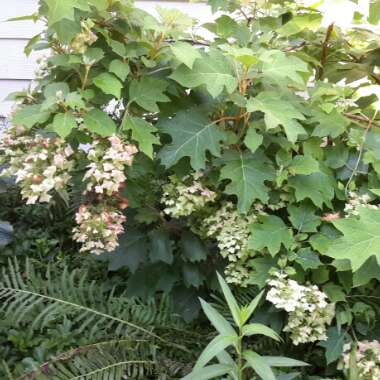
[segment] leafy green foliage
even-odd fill
[[[38,376],[42,378],[71,379],[76,376],[85,377],[95,374],[102,379],[112,378],[122,379],[126,371],[133,373],[161,373],[166,369],[159,364],[160,358],[155,354],[156,346],[162,342],[164,346],[170,343],[152,331],[152,327],[163,328],[168,332],[167,327],[179,328],[180,323],[171,311],[171,305],[167,298],[158,303],[152,299],[144,305],[135,299],[127,299],[124,295],[116,296],[113,290],[106,299],[107,290],[102,286],[88,281],[87,274],[79,271],[69,272],[66,267],[57,278],[55,272],[48,267],[46,279],[40,276],[30,262],[26,262],[25,271],[26,281],[21,276],[19,262],[10,260],[7,270],[3,270],[2,282],[0,286],[1,310],[5,318],[12,318],[14,326],[18,326],[31,312],[35,317],[30,329],[37,327],[41,330],[64,316],[74,325],[78,325],[78,333],[82,334],[87,333],[87,340],[99,336],[99,330],[108,340],[78,347],[49,360],[49,375],[45,373],[46,363],[30,372],[27,376]],[[181,346],[175,344],[178,350],[186,350]],[[110,341],[110,333],[114,335]]]
[[[138,143],[139,148],[141,152],[145,153],[148,157],[153,158],[153,145],[160,145],[160,142],[157,136],[153,133],[157,131],[157,128],[143,119],[135,117],[128,117],[123,120],[122,126],[124,130],[130,130],[132,139]]]
[[[249,99],[247,105],[247,109],[249,112],[260,111],[264,113],[264,118],[267,130],[275,128],[281,125],[285,130],[286,135],[291,142],[296,142],[298,135],[305,134],[305,130],[297,120],[304,120],[305,118],[303,114],[293,106],[291,102],[279,99],[276,93],[272,92],[261,92],[257,97]]]
[[[116,129],[116,125],[108,115],[101,111],[97,109],[92,109],[89,113],[84,116],[84,124],[89,131],[96,133],[103,137],[110,136],[115,133]]]
[[[108,94],[115,96],[115,98],[120,98],[122,86],[121,82],[113,75],[108,73],[102,73],[93,79],[93,83],[105,93]]]
[[[243,306],[239,306],[229,287],[222,277],[218,273],[218,280],[230,313],[234,321],[233,325],[227,320],[212,306],[205,301],[201,300],[203,310],[211,323],[219,333],[207,346],[199,357],[192,372],[184,378],[184,380],[207,379],[217,378],[219,376],[228,374],[232,378],[240,379],[251,378],[253,373],[259,376],[260,379],[267,380],[276,380],[275,373],[271,367],[281,367],[308,366],[304,362],[284,357],[265,357],[245,347],[245,341],[247,337],[258,335],[263,335],[277,341],[281,341],[281,339],[275,331],[265,325],[258,323],[249,323],[261,300],[263,293],[259,293],[248,305]],[[236,358],[232,357],[227,350],[230,346],[236,354]],[[215,358],[218,360],[219,364],[208,364]]]
[[[281,347],[315,364],[313,368],[302,369],[302,376],[340,377],[333,367],[339,352],[332,348],[343,330],[362,339],[376,337],[380,323],[377,295],[379,288],[377,234],[380,189],[378,35],[378,1],[369,2],[366,13],[353,0],[321,1],[309,8],[287,1],[243,3],[235,0],[210,0],[211,8],[224,14],[204,26],[214,35],[208,41],[197,34],[196,22],[178,10],[159,9],[156,18],[122,0],[102,0],[76,1],[40,0],[39,11],[27,18],[45,23],[45,30],[29,42],[26,53],[47,48],[52,54],[41,67],[36,87],[13,95],[20,105],[11,118],[14,127],[25,127],[27,138],[39,135],[63,139],[73,150],[74,168],[67,189],[51,190],[52,203],[22,210],[6,206],[0,217],[14,225],[14,240],[2,249],[1,263],[9,256],[29,254],[34,258],[59,261],[68,256],[107,269],[106,289],[122,282],[124,301],[138,296],[146,301],[157,293],[170,293],[178,309],[174,311],[188,321],[197,317],[200,307],[197,297],[207,298],[210,289],[215,287],[215,270],[223,270],[234,285],[248,287],[244,303],[249,304],[257,290],[265,288],[274,271],[286,273],[300,283],[317,283],[336,306],[336,324],[324,344],[300,350],[284,342]],[[68,238],[73,227],[73,214],[79,207],[106,201],[101,193],[84,192],[87,180],[83,178],[89,163],[81,144],[104,143],[112,134],[122,139],[124,144],[134,143],[138,150],[132,165],[122,169],[120,188],[107,197],[106,203],[126,215],[125,232],[114,252],[103,253],[95,260],[74,254],[78,249]],[[247,322],[246,339],[255,343],[239,352],[250,376],[293,378],[298,375],[272,370],[278,364],[297,365],[294,361],[283,362],[266,344],[274,334],[265,327],[280,331],[287,313],[276,313],[265,304],[262,312]],[[235,304],[224,286],[232,316],[215,315],[206,302],[201,303],[223,337],[215,338],[192,377],[229,376],[234,370],[235,335],[243,331],[238,318],[244,309]],[[45,316],[31,320],[36,326],[41,322],[45,331],[63,309],[63,304],[46,298],[41,302],[37,292],[29,295],[33,301],[47,306]],[[8,338],[18,347],[38,347],[41,342],[21,331]],[[13,306],[23,315],[22,304],[28,305],[27,294],[18,288],[7,295],[20,301]],[[165,189],[175,176],[176,187],[171,195]],[[95,314],[86,314],[89,329]],[[9,164],[1,150],[1,164]],[[115,318],[122,318],[124,312],[116,310]],[[83,297],[97,297],[94,293],[84,292]],[[72,295],[75,306],[82,300]],[[81,325],[73,308],[74,322]],[[206,225],[204,221],[223,214]],[[39,186],[41,177],[31,179]],[[62,329],[71,330],[62,322]],[[30,229],[22,230],[30,222]]]
[[[72,130],[76,128],[76,120],[72,113],[70,111],[63,114],[58,114],[54,117],[53,126],[54,131],[61,137],[65,138],[66,137],[70,134]]]
[[[244,154],[235,152],[228,152],[224,158],[225,165],[221,171],[221,178],[230,180],[232,182],[226,186],[225,192],[228,194],[233,194],[237,196],[238,200],[238,208],[241,213],[247,213],[255,199],[264,202],[268,201],[268,188],[265,184],[265,181],[273,179],[274,175],[273,170],[268,163],[249,153]]]
[[[357,271],[370,257],[375,256],[378,263],[380,263],[379,250],[380,239],[379,232],[380,214],[378,210],[374,210],[363,208],[359,210],[359,219],[351,218],[335,221],[334,225],[343,233],[343,237],[333,242],[326,253],[329,256],[340,260],[345,259],[349,260],[353,271]]]
[[[159,156],[162,162],[165,166],[169,167],[176,163],[183,157],[190,157],[191,166],[196,170],[205,168],[206,152],[209,151],[215,156],[220,156],[220,142],[226,139],[224,131],[219,130],[217,125],[209,120],[204,114],[196,110],[191,111],[183,111],[177,114],[173,119],[165,120],[159,125],[159,129],[164,133],[170,134],[173,140],[171,144],[164,147],[160,152]]]
[[[249,242],[250,247],[256,250],[261,250],[266,247],[272,256],[276,255],[280,250],[282,244],[285,248],[289,249],[293,243],[293,239],[292,234],[288,227],[284,223],[281,219],[275,216],[265,216],[261,218],[260,223],[253,224],[252,229],[252,234],[251,239]]]
[[[164,94],[167,84],[159,79],[146,77],[140,81],[132,81],[129,92],[130,97],[130,101],[133,101],[148,111],[154,112],[158,112],[159,110],[157,102],[168,102],[169,98]]]
[[[196,88],[202,85],[206,87],[211,96],[215,98],[221,94],[225,88],[228,93],[232,93],[237,86],[238,82],[233,73],[232,64],[226,57],[216,50],[212,50],[208,54],[204,54],[201,58],[195,61],[192,69],[190,69],[184,65],[179,66],[170,77],[185,87],[192,88]]]

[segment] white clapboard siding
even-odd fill
[[[0,116],[8,113],[12,105],[11,101],[5,102],[4,99],[10,92],[18,91],[23,89],[28,86],[30,80],[33,79],[36,68],[36,60],[43,52],[30,54],[29,58],[25,56],[23,50],[29,39],[38,33],[41,29],[42,25],[31,21],[18,21],[14,22],[6,21],[10,18],[29,15],[36,11],[38,2],[37,0],[0,0],[1,3],[0,8]],[[193,3],[178,1],[137,1],[135,5],[156,16],[157,14],[156,10],[157,6],[179,9],[203,23],[209,21],[213,18],[210,7],[204,3]]]

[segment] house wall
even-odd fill
[[[5,1],[3,0],[0,9],[0,116],[5,116],[10,110],[12,106],[12,102],[4,100],[8,94],[15,91],[19,91],[27,87],[33,78],[36,67],[36,61],[39,55],[38,53],[34,53],[27,57],[24,54],[23,50],[29,39],[41,31],[41,24],[36,24],[31,21],[21,21],[13,22],[5,21],[9,18],[32,14],[37,8],[38,0],[19,0]],[[136,5],[154,15],[156,13],[155,9],[158,5],[169,8],[177,8],[202,22],[206,22],[212,19],[210,7],[204,3],[193,3],[178,1],[137,1]]]

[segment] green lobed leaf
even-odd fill
[[[263,141],[263,136],[256,131],[253,127],[250,127],[247,132],[245,137],[244,142],[248,149],[253,153],[259,148]]]
[[[269,198],[268,194],[269,188],[265,185],[265,181],[269,181],[274,179],[274,170],[268,163],[261,160],[256,156],[247,152],[228,152],[223,158],[224,166],[221,171],[220,179],[227,179],[231,181],[226,187],[224,193],[236,195],[238,199],[238,208],[239,212],[244,213],[248,212],[253,202],[257,199],[263,202],[267,202]]]
[[[102,73],[97,76],[93,79],[93,83],[99,88],[106,94],[112,95],[118,99],[120,98],[121,94],[122,87],[123,87],[121,82],[112,74],[108,73]]]
[[[334,226],[344,235],[332,243],[325,254],[336,259],[346,259],[350,261],[352,269],[355,273],[371,256],[375,256],[378,263],[380,264],[380,210],[363,207],[359,209],[359,218],[353,217],[340,219],[333,221]]]
[[[348,119],[335,109],[330,112],[331,113],[327,113],[320,111],[314,111],[312,116],[311,121],[317,123],[317,125],[313,131],[312,136],[324,137],[329,136],[335,138],[342,134],[350,124],[350,120]]]
[[[105,137],[113,135],[116,131],[116,126],[114,122],[107,114],[100,110],[95,108],[90,111],[84,116],[84,124],[86,128],[90,131],[99,135]]]
[[[322,18],[320,14],[316,13],[309,14],[298,14],[291,18],[286,24],[280,27],[282,28],[277,29],[277,33],[287,37],[297,34],[305,30],[317,31],[320,27]]]
[[[159,230],[154,230],[149,232],[150,246],[150,258],[152,262],[162,261],[168,264],[172,264],[174,259],[173,250],[173,242],[171,241],[169,233],[166,231],[161,229]]]
[[[43,93],[45,97],[46,98],[47,98],[51,97],[56,99],[58,93],[60,93],[65,97],[69,94],[70,90],[70,89],[68,84],[64,82],[56,82],[48,84],[44,88]]]
[[[317,160],[315,159],[310,155],[296,155],[292,160],[289,166],[288,167],[289,172],[293,175],[301,174],[302,175],[307,175],[318,172],[319,170],[319,165]]]
[[[154,133],[158,130],[152,124],[143,119],[136,117],[128,116],[122,120],[122,130],[131,130],[132,139],[138,143],[139,151],[143,152],[149,157],[153,160],[153,145],[160,145],[160,141],[158,137]]]
[[[262,67],[263,75],[270,80],[276,83],[285,81],[287,82],[292,81],[302,86],[304,86],[306,82],[304,73],[309,73],[308,64],[295,56],[287,55],[283,52],[278,50],[267,50],[260,55],[260,59],[263,63]]]
[[[162,80],[155,78],[145,76],[139,81],[135,80],[131,82],[129,90],[130,102],[136,102],[140,106],[148,111],[155,112],[159,112],[159,108],[157,103],[162,102],[168,102],[171,100],[164,93],[168,85],[168,83]]]
[[[272,215],[267,215],[259,217],[259,222],[254,223],[251,228],[251,236],[248,242],[249,247],[255,250],[261,250],[266,247],[272,256],[276,255],[280,251],[282,244],[285,248],[289,249],[294,240],[291,230],[279,217]]]
[[[376,257],[375,256],[371,256],[353,275],[353,287],[356,287],[365,285],[369,283],[372,279],[377,279],[375,280],[380,281],[380,265],[377,261]]]
[[[193,287],[198,288],[202,285],[204,284],[205,278],[198,265],[192,263],[186,262],[182,265],[182,271],[183,281],[186,287]]]
[[[148,244],[146,237],[146,235],[135,229],[129,229],[128,232],[122,235],[119,240],[119,246],[112,252],[106,252],[96,257],[103,261],[108,261],[108,270],[115,271],[126,266],[132,273],[136,272],[140,265],[147,260]]]
[[[181,236],[180,245],[182,254],[188,261],[193,262],[199,262],[205,260],[207,257],[208,252],[206,247],[203,243],[198,236],[190,232],[186,231]]]
[[[215,156],[220,156],[220,142],[226,140],[226,135],[215,123],[211,122],[204,114],[197,110],[181,111],[173,118],[165,120],[158,124],[159,130],[172,136],[172,143],[167,145],[160,151],[158,156],[167,168],[172,166],[178,162],[182,157],[189,157],[191,166],[196,170],[204,169],[206,161],[206,152],[208,151]]]
[[[308,202],[302,202],[300,205],[292,204],[288,207],[289,219],[295,229],[299,232],[316,232],[318,227],[321,223],[321,217],[315,214],[316,209],[313,205]]]
[[[321,169],[321,171],[307,175],[297,175],[289,179],[289,186],[295,190],[295,196],[298,203],[306,199],[310,199],[317,207],[322,208],[323,203],[332,208],[331,201],[334,198],[336,182],[330,171]]]
[[[71,111],[55,115],[53,122],[53,129],[60,137],[65,138],[71,133],[71,131],[77,127],[76,119]]]
[[[249,112],[260,111],[264,113],[264,118],[267,130],[269,130],[281,126],[283,127],[288,138],[291,142],[295,142],[299,135],[305,135],[306,131],[305,130],[298,120],[304,120],[305,118],[303,114],[288,100],[280,99],[277,93],[268,91],[264,91],[259,93],[256,97],[250,98],[247,103],[247,111]]]
[[[330,327],[327,332],[328,339],[319,343],[319,346],[326,348],[325,355],[327,364],[333,363],[339,359],[343,353],[343,349],[344,345],[347,341],[348,337],[346,331],[342,330],[337,327]]]
[[[297,253],[297,255],[295,261],[305,270],[311,269],[315,269],[319,268],[322,264],[317,253],[313,252],[310,248],[301,248]]]
[[[249,260],[248,263],[250,271],[249,274],[249,283],[258,286],[260,290],[265,287],[268,279],[270,278],[270,269],[276,266],[276,260],[269,255],[265,257],[259,257]]]
[[[44,1],[48,7],[48,15],[47,13],[48,22],[50,26],[63,19],[74,20],[74,11],[77,4],[77,0],[69,0],[65,1],[57,0],[44,0]]]
[[[192,69],[190,69],[184,65],[179,66],[170,77],[182,85],[189,88],[196,88],[203,85],[206,87],[211,96],[215,98],[221,94],[225,88],[228,93],[232,93],[236,89],[238,82],[234,75],[231,64],[222,53],[214,49],[207,54],[203,52],[202,57],[195,61]]]
[[[332,303],[341,302],[345,302],[346,300],[346,295],[344,291],[343,290],[342,286],[336,284],[331,282],[329,282],[323,286],[323,292],[326,293],[329,299]]]
[[[12,118],[12,123],[16,125],[21,125],[29,129],[30,129],[37,124],[41,124],[47,121],[50,115],[49,111],[41,111],[41,105],[36,104],[34,105],[28,105],[21,108],[16,111]]]
[[[130,68],[128,64],[123,62],[123,61],[116,59],[112,61],[109,66],[109,71],[115,74],[120,80],[125,81],[125,80],[130,72]]]
[[[191,45],[190,44],[185,42],[178,41],[170,45],[170,47],[174,55],[180,62],[185,64],[191,70],[195,61],[195,60],[202,57],[199,51]]]

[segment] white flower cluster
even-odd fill
[[[49,58],[47,55],[43,55],[37,59],[37,63],[38,65],[36,70],[35,73],[36,80],[44,78],[47,75],[48,71],[48,62]]]
[[[294,345],[324,340],[327,340],[326,330],[328,325],[330,325],[335,314],[335,309],[334,304],[328,303],[326,294],[320,291],[317,286],[313,285],[305,286],[301,285],[295,281],[287,278],[287,274],[277,273],[276,278],[269,281],[268,283],[271,288],[268,293],[266,299],[273,304],[276,308],[284,310],[288,313],[288,322],[283,331],[289,332]]]
[[[81,205],[76,215],[75,219],[78,226],[73,229],[73,239],[82,245],[80,252],[91,252],[97,254],[99,254],[105,251],[112,251],[119,245],[117,236],[124,232],[123,224],[126,219],[122,212],[118,209],[105,203],[100,203],[92,205]]]
[[[84,180],[88,180],[87,185],[86,192],[93,192],[110,196],[113,194],[118,192],[126,179],[124,172],[126,167],[127,166],[131,166],[134,154],[137,153],[137,149],[134,145],[124,144],[120,138],[114,135],[104,141],[96,140],[93,143],[91,148],[88,152],[87,157],[90,163],[87,167],[88,169],[84,176]]]
[[[355,216],[359,215],[359,209],[363,207],[368,208],[374,209],[378,209],[379,207],[378,206],[369,204],[371,200],[370,194],[366,194],[360,195],[355,192],[350,191],[348,195],[349,195],[349,199],[345,206],[344,211],[346,217]]]
[[[70,45],[71,48],[75,53],[84,54],[87,49],[88,46],[90,46],[97,41],[98,38],[97,38],[96,34],[91,31],[91,27],[93,26],[93,22],[90,20],[86,20],[81,22],[82,30],[80,33],[78,33],[72,41]]]
[[[254,211],[246,215],[239,214],[234,204],[228,201],[214,214],[205,219],[202,224],[202,229],[204,232],[205,237],[216,239],[221,256],[230,262],[225,271],[227,281],[244,287],[245,281],[248,277],[249,271],[245,266],[246,260],[254,256],[254,252],[248,248],[248,242],[250,235],[250,227],[255,221],[258,213],[263,213],[261,204],[255,205]]]
[[[0,151],[2,155],[2,161],[6,162],[9,166],[0,175],[14,176],[21,189],[22,198],[27,200],[26,204],[34,204],[38,202],[49,202],[52,197],[52,191],[58,191],[63,189],[67,184],[71,178],[70,173],[74,166],[73,162],[70,158],[73,153],[71,146],[67,144],[62,140],[58,138],[49,138],[38,135],[31,137],[26,135],[24,129],[19,127],[12,127],[4,133],[0,146]]]
[[[362,380],[380,380],[380,342],[376,340],[374,341],[367,341],[357,342],[357,348],[355,354],[356,362],[359,374],[359,378]],[[349,343],[344,349],[343,358],[344,369],[350,369],[350,355],[352,347]]]
[[[124,107],[123,99],[119,100],[115,98],[114,98],[102,107],[103,111],[105,112],[113,118],[116,119],[120,119],[122,116],[125,110],[125,105]]]
[[[122,212],[127,205],[127,200],[118,195],[126,180],[125,172],[126,166],[131,166],[134,156],[137,152],[137,148],[134,145],[126,144],[117,136],[113,135],[107,139],[99,140],[95,140],[92,144],[87,153],[87,157],[90,162],[87,166],[87,170],[83,179],[87,181],[85,193],[93,192],[100,195],[98,202],[91,205],[82,205],[79,209],[75,218],[78,226],[74,228],[74,238],[78,243],[82,243],[81,252],[90,252],[99,254],[105,251],[111,252],[119,245],[118,240],[118,236],[124,232],[123,224],[126,219]]]
[[[181,179],[175,176],[169,176],[170,183],[163,185],[163,193],[161,201],[165,206],[164,213],[172,217],[177,218],[190,215],[195,212],[202,209],[206,204],[214,201],[216,197],[216,193],[205,187],[200,181],[202,174],[197,172],[192,175],[188,175]]]

